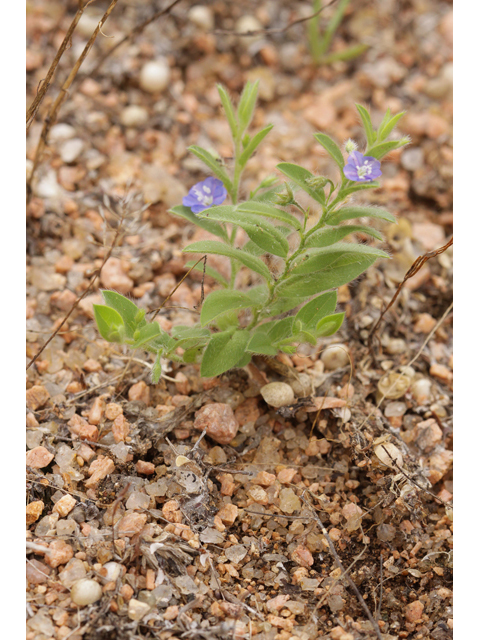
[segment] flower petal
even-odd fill
[[[359,178],[356,167],[349,163],[347,163],[343,169],[344,174],[346,178],[353,181],[357,181],[360,179]]]

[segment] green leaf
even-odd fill
[[[212,377],[217,376],[225,372],[234,367],[245,354],[245,349],[250,337],[249,332],[244,330],[236,331],[229,330],[219,333],[213,335],[203,355],[200,373],[202,377]]]
[[[315,133],[314,137],[323,147],[327,152],[335,161],[342,171],[345,164],[342,152],[336,143],[327,135],[323,133]]]
[[[382,234],[376,230],[367,226],[357,225],[344,225],[333,227],[320,229],[311,234],[307,239],[305,243],[305,248],[319,248],[328,246],[334,244],[349,235],[357,232],[369,235],[377,239],[382,240],[383,238]]]
[[[152,368],[151,373],[152,382],[156,385],[159,381],[161,376],[162,369],[161,364],[162,351],[158,351],[157,355]]]
[[[270,132],[274,125],[270,124],[255,135],[249,142],[245,149],[240,156],[239,160],[239,164],[242,168],[246,164],[248,160],[269,132]]]
[[[251,299],[251,303],[253,307],[263,307],[267,301],[269,297],[269,290],[268,286],[262,284],[252,287],[245,292]]]
[[[345,313],[335,313],[337,314],[330,315],[321,319],[316,325],[315,334],[317,338],[330,336],[337,332],[341,326],[345,317]]]
[[[135,330],[139,327],[144,326],[147,322],[143,319],[137,320],[138,313],[142,310],[130,300],[124,296],[114,291],[108,290],[102,290],[101,292],[105,302],[108,306],[117,311],[120,315],[125,326],[126,338],[132,338]]]
[[[275,206],[264,202],[254,201],[248,201],[236,206],[236,210],[241,213],[245,213],[249,214],[258,215],[268,218],[275,219],[281,221],[299,231],[302,227],[301,223],[291,214],[275,207]]]
[[[338,61],[344,61],[351,60],[359,56],[371,47],[369,44],[357,44],[347,48],[330,54],[322,58],[321,62],[326,65]]]
[[[365,217],[384,220],[395,224],[395,218],[391,213],[384,209],[372,207],[354,206],[349,207],[343,207],[330,214],[327,220],[327,225],[336,225],[341,222],[358,218]]]
[[[248,365],[251,360],[252,356],[250,353],[245,353],[243,357],[239,360],[235,366],[238,368],[242,368]]]
[[[107,306],[93,304],[94,315],[100,335],[109,342],[122,343],[125,333],[125,329],[122,317],[115,309]]]
[[[355,104],[356,107],[362,120],[363,125],[366,135],[368,147],[369,147],[375,143],[377,137],[374,128],[373,128],[370,115],[366,109],[360,104]]]
[[[378,141],[381,142],[386,139],[393,130],[399,120],[405,115],[405,111],[399,113],[392,117],[390,115],[390,109],[387,109],[387,112],[378,130]]]
[[[260,325],[261,326],[261,330],[266,332],[273,343],[280,341],[292,335],[294,322],[295,318],[292,316],[289,317],[285,318]]]
[[[227,92],[222,85],[216,83],[217,90],[219,94],[231,131],[233,139],[235,140],[237,135],[238,129],[238,125],[233,106],[230,98]]]
[[[337,287],[350,282],[360,275],[380,257],[389,257],[383,252],[364,245],[358,245],[340,243],[336,245],[319,250],[321,253],[306,254],[303,261],[294,269],[292,275],[278,285],[277,290],[278,294],[283,297],[292,297],[296,298],[311,295]]]
[[[265,310],[264,315],[268,315],[269,317],[273,317],[289,311],[300,305],[304,300],[300,299],[292,299],[291,297],[285,298],[279,297],[273,302]],[[307,299],[312,296],[306,296],[303,298]]]
[[[242,248],[242,250],[254,256],[261,256],[264,254],[264,250],[253,242],[254,241],[249,240]]]
[[[313,334],[306,330],[299,330],[291,337],[291,341],[296,342],[307,342],[315,346],[317,342],[317,338]]]
[[[157,337],[153,338],[150,343],[145,344],[143,348],[147,351],[151,352],[156,353],[160,350],[165,351],[165,353],[175,350],[177,344],[175,340],[169,336],[166,332],[162,331]]]
[[[252,270],[263,276],[267,281],[271,281],[271,276],[267,266],[258,258],[247,253],[239,249],[235,249],[217,241],[200,241],[189,245],[183,249],[184,252],[223,255],[237,260]]]
[[[204,346],[197,346],[186,350],[183,354],[182,358],[185,363],[193,363],[197,362],[204,349]]]
[[[299,321],[306,327],[312,329],[316,326],[321,319],[331,314],[335,311],[337,300],[337,295],[336,291],[332,291],[323,294],[315,298],[302,307],[297,313],[295,317],[295,321]]]
[[[191,209],[182,205],[178,205],[171,208],[168,212],[179,216],[187,220],[191,223],[221,238],[226,241],[228,241],[228,236],[225,230],[217,223],[208,219],[201,218],[192,212]]]
[[[257,330],[247,345],[246,350],[250,352],[260,354],[273,356],[277,354],[278,349],[272,345],[272,341],[266,332],[258,331]]]
[[[242,134],[248,126],[253,116],[258,92],[259,80],[253,83],[249,81],[246,83],[240,98],[237,110],[237,113],[240,133]]]
[[[290,163],[280,163],[275,167],[292,181],[299,186],[315,200],[321,204],[325,204],[325,195],[323,190],[314,189],[311,185],[308,184],[307,180],[315,177],[310,171],[298,165]]]
[[[341,201],[343,200],[348,196],[359,191],[376,188],[380,186],[378,181],[372,181],[364,183],[353,183],[352,181],[348,181],[346,186],[341,189],[338,193],[336,200]]]
[[[207,342],[211,335],[209,330],[196,326],[192,327],[184,326],[177,326],[172,329],[172,337],[176,338],[175,349],[181,347],[186,350],[203,345]]]
[[[388,141],[377,144],[368,149],[367,150],[368,156],[371,156],[379,160],[392,151],[408,144],[409,140],[407,139],[401,139],[403,140],[392,141]]]
[[[225,287],[228,287],[229,283],[219,272],[209,265],[208,264],[208,259],[205,268],[205,274],[213,278],[218,282]],[[185,268],[189,269],[193,267],[195,271],[203,273],[204,269],[204,264],[205,263],[201,262],[195,265],[195,261],[189,261],[185,264]]]
[[[226,189],[230,192],[232,189],[232,184],[230,179],[224,168],[217,162],[213,155],[204,149],[195,145],[193,145],[187,148],[192,153],[198,158],[211,170],[214,175],[222,181]]]
[[[134,341],[131,346],[135,349],[139,348],[147,343],[151,342],[151,340],[159,336],[162,332],[162,331],[157,321],[153,321],[140,328],[135,331],[133,337]]]
[[[228,290],[217,290],[211,292],[206,298],[202,307],[200,320],[202,328],[224,313],[233,310],[237,310],[252,307],[252,300],[249,295],[240,291]]]

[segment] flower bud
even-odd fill
[[[345,150],[347,154],[349,154],[356,150],[358,146],[356,142],[355,143],[352,139],[348,139],[346,143],[345,144]]]
[[[318,189],[322,189],[327,184],[328,180],[328,179],[322,176],[313,176],[315,177],[307,178],[305,182],[312,188],[316,190]]]

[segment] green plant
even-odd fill
[[[335,12],[323,32],[320,27],[322,4],[322,0],[314,0],[313,5],[314,17],[308,21],[308,39],[310,51],[314,62],[317,65],[330,63],[341,60],[349,60],[357,57],[369,48],[367,44],[357,44],[335,53],[328,54],[331,42],[342,20],[351,0],[340,0]]]
[[[231,264],[231,278],[227,280],[207,264],[206,273],[218,281],[219,287],[207,296],[202,307],[198,325],[174,327],[170,335],[161,329],[157,321],[147,322],[145,312],[128,299],[112,291],[103,291],[105,305],[95,305],[94,310],[99,331],[106,341],[128,344],[133,349],[141,348],[157,355],[151,376],[156,383],[161,376],[161,357],[181,362],[201,362],[201,376],[216,376],[232,368],[246,366],[255,353],[273,357],[279,352],[294,353],[298,344],[304,342],[315,345],[320,338],[334,334],[341,326],[345,314],[336,312],[336,288],[354,280],[379,258],[389,258],[384,251],[369,245],[343,242],[348,235],[359,233],[381,240],[383,236],[377,229],[364,223],[344,224],[363,217],[394,222],[394,216],[384,209],[357,205],[347,202],[354,193],[379,186],[373,178],[381,176],[380,159],[390,151],[406,144],[409,140],[385,141],[402,114],[392,116],[388,110],[378,130],[374,129],[367,110],[357,104],[366,134],[367,146],[363,155],[351,140],[346,143],[347,161],[335,142],[323,132],[314,136],[337,165],[342,179],[336,183],[326,177],[314,175],[301,166],[283,162],[276,167],[288,180],[281,193],[273,178],[263,180],[246,201],[239,202],[240,178],[247,162],[272,127],[268,126],[252,136],[246,132],[253,116],[259,84],[246,83],[236,111],[223,87],[218,88],[231,130],[235,152],[233,171],[229,172],[207,150],[191,146],[190,151],[203,161],[215,176],[195,185],[184,199],[185,204],[174,207],[171,211],[213,234],[219,239],[196,242],[185,247],[184,252],[205,255],[215,254],[229,257]],[[245,266],[260,282],[246,291],[235,289],[236,275]],[[313,211],[303,208],[294,195],[300,189],[307,193],[315,203]],[[250,238],[241,248],[236,241],[239,227]],[[224,201],[228,192],[232,204],[215,204]],[[261,258],[268,254],[270,266]],[[202,271],[203,265],[197,264],[195,268]]]

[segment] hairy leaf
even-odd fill
[[[253,154],[256,149],[271,130],[275,125],[271,124],[266,127],[257,133],[249,142],[244,150],[241,154],[239,159],[239,163],[242,168],[246,164],[248,160]]]
[[[215,241],[200,241],[189,245],[183,249],[184,252],[197,253],[202,253],[223,255],[237,260],[252,270],[263,276],[267,281],[271,281],[271,276],[267,267],[260,259],[245,252],[239,249],[235,249],[223,243]]]
[[[299,186],[315,200],[321,204],[325,204],[325,195],[323,191],[314,188],[306,181],[315,177],[310,171],[298,165],[290,163],[279,163],[276,168],[293,182]]]
[[[375,143],[377,137],[372,125],[370,114],[368,112],[362,105],[356,103],[356,107],[362,120],[363,125],[366,135],[367,139],[367,143],[369,147]]]
[[[100,335],[109,342],[114,342],[121,343],[125,335],[125,329],[122,317],[115,309],[107,306],[93,304],[94,315]]]
[[[222,227],[222,226],[212,220],[202,218],[192,212],[191,209],[182,205],[178,205],[171,208],[168,212],[179,216],[187,220],[191,223],[221,238],[226,241],[228,241],[228,236],[226,232]]]
[[[341,150],[335,142],[327,135],[323,133],[317,133],[313,135],[317,141],[322,145],[327,152],[335,161],[342,171],[345,163]]]
[[[244,355],[247,344],[250,338],[249,332],[244,330],[236,331],[229,330],[219,333],[213,335],[203,355],[200,374],[204,377],[212,377],[217,376],[227,371],[235,366]]]
[[[327,225],[336,225],[347,220],[357,219],[363,217],[369,217],[371,218],[385,220],[391,223],[395,223],[395,218],[391,213],[384,209],[374,207],[354,206],[346,206],[348,207],[343,207],[333,212],[327,217]]]
[[[295,321],[300,321],[304,326],[311,329],[315,328],[319,321],[323,318],[331,314],[335,311],[337,300],[337,295],[336,291],[331,291],[318,296],[303,306],[297,313],[295,317]]]
[[[102,290],[101,292],[105,302],[108,306],[116,310],[120,315],[123,320],[125,327],[126,338],[132,338],[135,330],[140,327],[145,325],[146,323],[145,319],[140,317],[137,319],[140,310],[139,307],[126,297],[114,291],[108,290]]]
[[[305,243],[305,248],[319,248],[332,245],[349,235],[358,232],[371,236],[382,241],[383,237],[381,233],[374,229],[366,226],[358,225],[344,225],[333,227],[320,229],[311,234],[307,239]]]
[[[345,317],[345,313],[336,313],[323,318],[316,324],[315,334],[317,338],[330,336],[337,332],[341,326]]]
[[[225,312],[247,308],[252,306],[252,299],[247,294],[240,291],[226,290],[217,290],[210,293],[205,300],[202,307],[200,320],[202,328],[207,325]]]
[[[222,181],[227,191],[231,191],[232,185],[230,178],[224,168],[218,163],[213,155],[206,150],[195,145],[193,145],[187,148],[192,153],[198,158],[211,170],[214,175]]]

